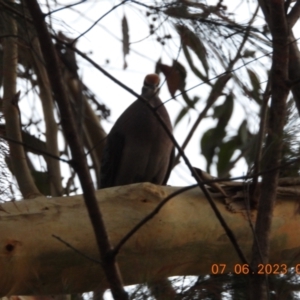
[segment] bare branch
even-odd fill
[[[31,45],[34,51],[30,51],[33,57],[34,66],[37,76],[39,86],[40,90],[40,98],[42,105],[44,116],[46,131],[45,133],[46,137],[46,141],[47,149],[53,156],[59,157],[58,140],[57,142],[58,127],[55,120],[54,115],[54,105],[51,88],[44,64],[42,62],[42,56],[38,40],[34,38],[31,43]],[[60,165],[59,160],[53,159],[46,159],[48,169],[51,186],[51,196],[58,196],[62,195],[63,191],[61,178]]]
[[[17,32],[17,26],[15,20],[3,11],[1,14],[4,29],[7,35],[13,35],[3,39],[3,49],[4,53],[3,58],[3,74],[5,74],[3,81],[4,92],[3,103],[3,110],[6,123],[6,136],[9,138],[22,143],[20,113],[18,106],[19,94],[16,93],[17,64],[18,60],[18,54],[17,39],[12,36],[16,36]],[[24,198],[33,198],[41,195],[35,184],[30,172],[26,159],[26,155],[23,147],[19,144],[9,142],[10,151],[10,155],[12,158],[12,165],[19,187]]]
[[[289,90],[287,85],[288,77],[288,69],[289,55],[288,38],[289,32],[286,19],[284,7],[284,1],[278,1],[274,0],[266,1],[261,0],[260,3],[263,7],[267,7],[269,11],[269,15],[264,14],[267,21],[273,38],[273,60],[271,74],[271,103],[268,128],[268,134],[266,142],[267,155],[265,155],[264,168],[266,169],[280,165],[283,130],[286,113],[286,103]],[[259,262],[264,264],[269,261],[270,243],[270,236],[272,220],[272,214],[276,198],[276,189],[278,181],[279,170],[267,173],[263,177],[260,198],[259,198],[257,219],[255,226],[255,233],[257,241],[253,243],[253,247],[252,260],[251,264],[254,270],[257,269]],[[255,275],[252,281],[253,286],[252,299],[267,299],[268,295],[267,286],[264,282],[265,278],[258,275]],[[265,14],[267,9],[262,9]]]

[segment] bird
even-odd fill
[[[174,154],[174,148],[173,143],[156,117],[153,111],[154,109],[164,122],[170,132],[172,132],[172,127],[169,115],[158,95],[159,91],[160,77],[156,74],[148,74],[144,80],[141,95],[153,109],[149,108],[142,99],[138,99],[129,106],[121,115],[115,123],[107,137],[106,144],[104,148],[101,164],[100,179],[99,188],[105,188],[143,182],[148,182],[159,185],[166,185],[168,179],[173,166]]]

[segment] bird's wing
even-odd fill
[[[100,184],[100,188],[105,188],[114,186],[115,184],[116,175],[118,174],[118,169],[120,165],[123,152],[125,140],[124,136],[118,132],[113,132],[108,135],[101,163]]]
[[[168,169],[165,176],[163,183],[163,185],[166,185],[169,178],[171,172],[174,166],[175,156],[175,148],[173,147],[170,157],[168,168]]]

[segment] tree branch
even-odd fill
[[[269,9],[269,16],[265,14],[273,39],[273,53],[271,75],[271,103],[268,128],[268,133],[266,141],[266,146],[267,152],[265,156],[264,169],[279,166],[281,157],[283,130],[286,114],[286,103],[289,91],[287,84],[288,78],[288,69],[289,55],[288,38],[289,32],[285,15],[284,1],[271,0],[267,1],[262,1]],[[255,229],[256,240],[253,244],[253,252],[251,264],[253,269],[256,270],[259,263],[265,264],[269,262],[272,216],[276,198],[276,189],[278,181],[279,170],[267,173],[263,176],[260,196],[258,206],[258,211]],[[267,299],[268,295],[267,286],[264,282],[264,278],[258,275],[253,277],[251,299]]]
[[[44,117],[45,123],[45,131],[47,151],[53,155],[59,157],[58,140],[57,142],[58,127],[55,120],[54,115],[54,105],[51,88],[46,70],[44,65],[41,59],[42,55],[39,43],[36,37],[32,39],[31,46],[35,50],[31,52],[34,67],[37,77],[40,93],[40,98],[43,110]],[[63,193],[62,182],[61,177],[60,164],[59,160],[48,158],[46,158],[47,165],[51,187],[51,196],[61,196]]]
[[[3,74],[5,74],[3,81],[4,94],[3,99],[3,109],[5,120],[6,135],[10,139],[12,139],[22,143],[20,112],[18,107],[19,93],[16,95],[16,86],[17,70],[18,54],[17,39],[12,36],[17,36],[17,28],[16,21],[9,15],[4,12],[1,12],[1,17],[4,30],[8,37],[3,39]],[[15,143],[9,142],[10,154],[13,170],[21,192],[24,198],[33,198],[41,195],[35,184],[30,172],[26,159],[26,155],[22,145]]]
[[[82,195],[68,197],[57,197],[50,200],[44,197],[37,198],[30,201],[9,202],[1,204],[0,217],[0,247],[4,253],[0,257],[0,296],[9,295],[43,295],[87,292],[98,288],[107,289],[109,285],[102,270],[97,262],[99,254]],[[118,261],[126,285],[155,281],[164,278],[174,276],[212,274],[212,264],[225,264],[225,273],[234,271],[234,267],[240,264],[239,259],[224,231],[220,225],[203,194],[198,187],[178,195],[170,201],[119,250]],[[98,202],[102,209],[103,215],[112,244],[116,245],[127,232],[156,208],[164,198],[180,189],[179,187],[162,187],[147,183],[105,189],[97,191]],[[277,246],[270,249],[270,264],[280,264],[279,272],[284,272],[282,265],[299,268],[299,229],[300,215],[295,212],[295,207],[300,205],[296,194],[293,198],[280,198],[275,207],[271,243]],[[214,202],[237,237],[239,245],[250,258],[252,242],[252,231],[248,224],[247,217],[242,213],[231,213],[220,198]],[[54,238],[53,234],[69,244],[68,246]],[[245,188],[241,182],[240,193]],[[256,213],[252,212],[253,221]]]

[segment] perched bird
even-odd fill
[[[126,109],[116,122],[107,137],[106,145],[104,149],[101,165],[100,184],[99,188],[104,188],[142,182],[149,182],[162,185],[167,182],[172,166],[174,155],[174,148],[172,142],[150,108],[143,101],[138,99]],[[151,106],[155,109],[167,126],[170,132],[172,132],[172,127],[168,113],[165,107],[158,96],[160,80],[158,74],[149,74],[145,78],[141,96],[146,99]]]

